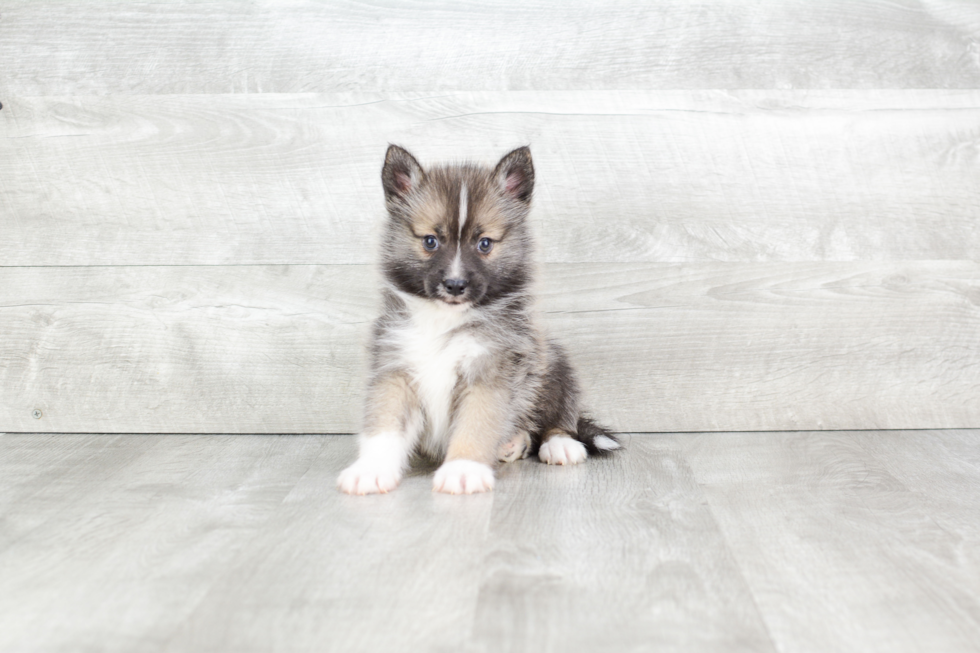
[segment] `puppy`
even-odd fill
[[[338,488],[349,494],[384,493],[396,488],[415,452],[443,462],[434,475],[433,490],[454,494],[486,492],[494,487],[494,464],[516,460],[534,453],[546,464],[578,464],[592,455],[620,448],[615,436],[579,413],[579,389],[563,348],[544,337],[531,311],[532,243],[527,222],[535,176],[529,148],[523,147],[509,153],[492,169],[466,164],[423,169],[410,152],[391,144],[381,174],[388,213],[382,247],[383,311],[374,324],[370,356],[371,372],[358,460],[339,475]]]

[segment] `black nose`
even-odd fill
[[[464,279],[446,279],[443,283],[448,293],[453,296],[461,295],[466,289],[468,282]]]

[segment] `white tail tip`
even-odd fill
[[[605,451],[618,449],[622,446],[618,442],[604,435],[599,435],[594,438],[593,443],[597,449]]]

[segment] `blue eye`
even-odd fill
[[[490,252],[492,248],[493,244],[492,240],[488,238],[482,238],[478,244],[478,249],[480,252],[485,254]]]
[[[433,251],[437,249],[439,245],[439,241],[434,235],[428,235],[424,236],[422,240],[424,249],[428,251]]]

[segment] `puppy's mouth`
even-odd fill
[[[456,306],[460,306],[471,303],[468,298],[439,295],[438,298],[441,301],[449,305]]]

